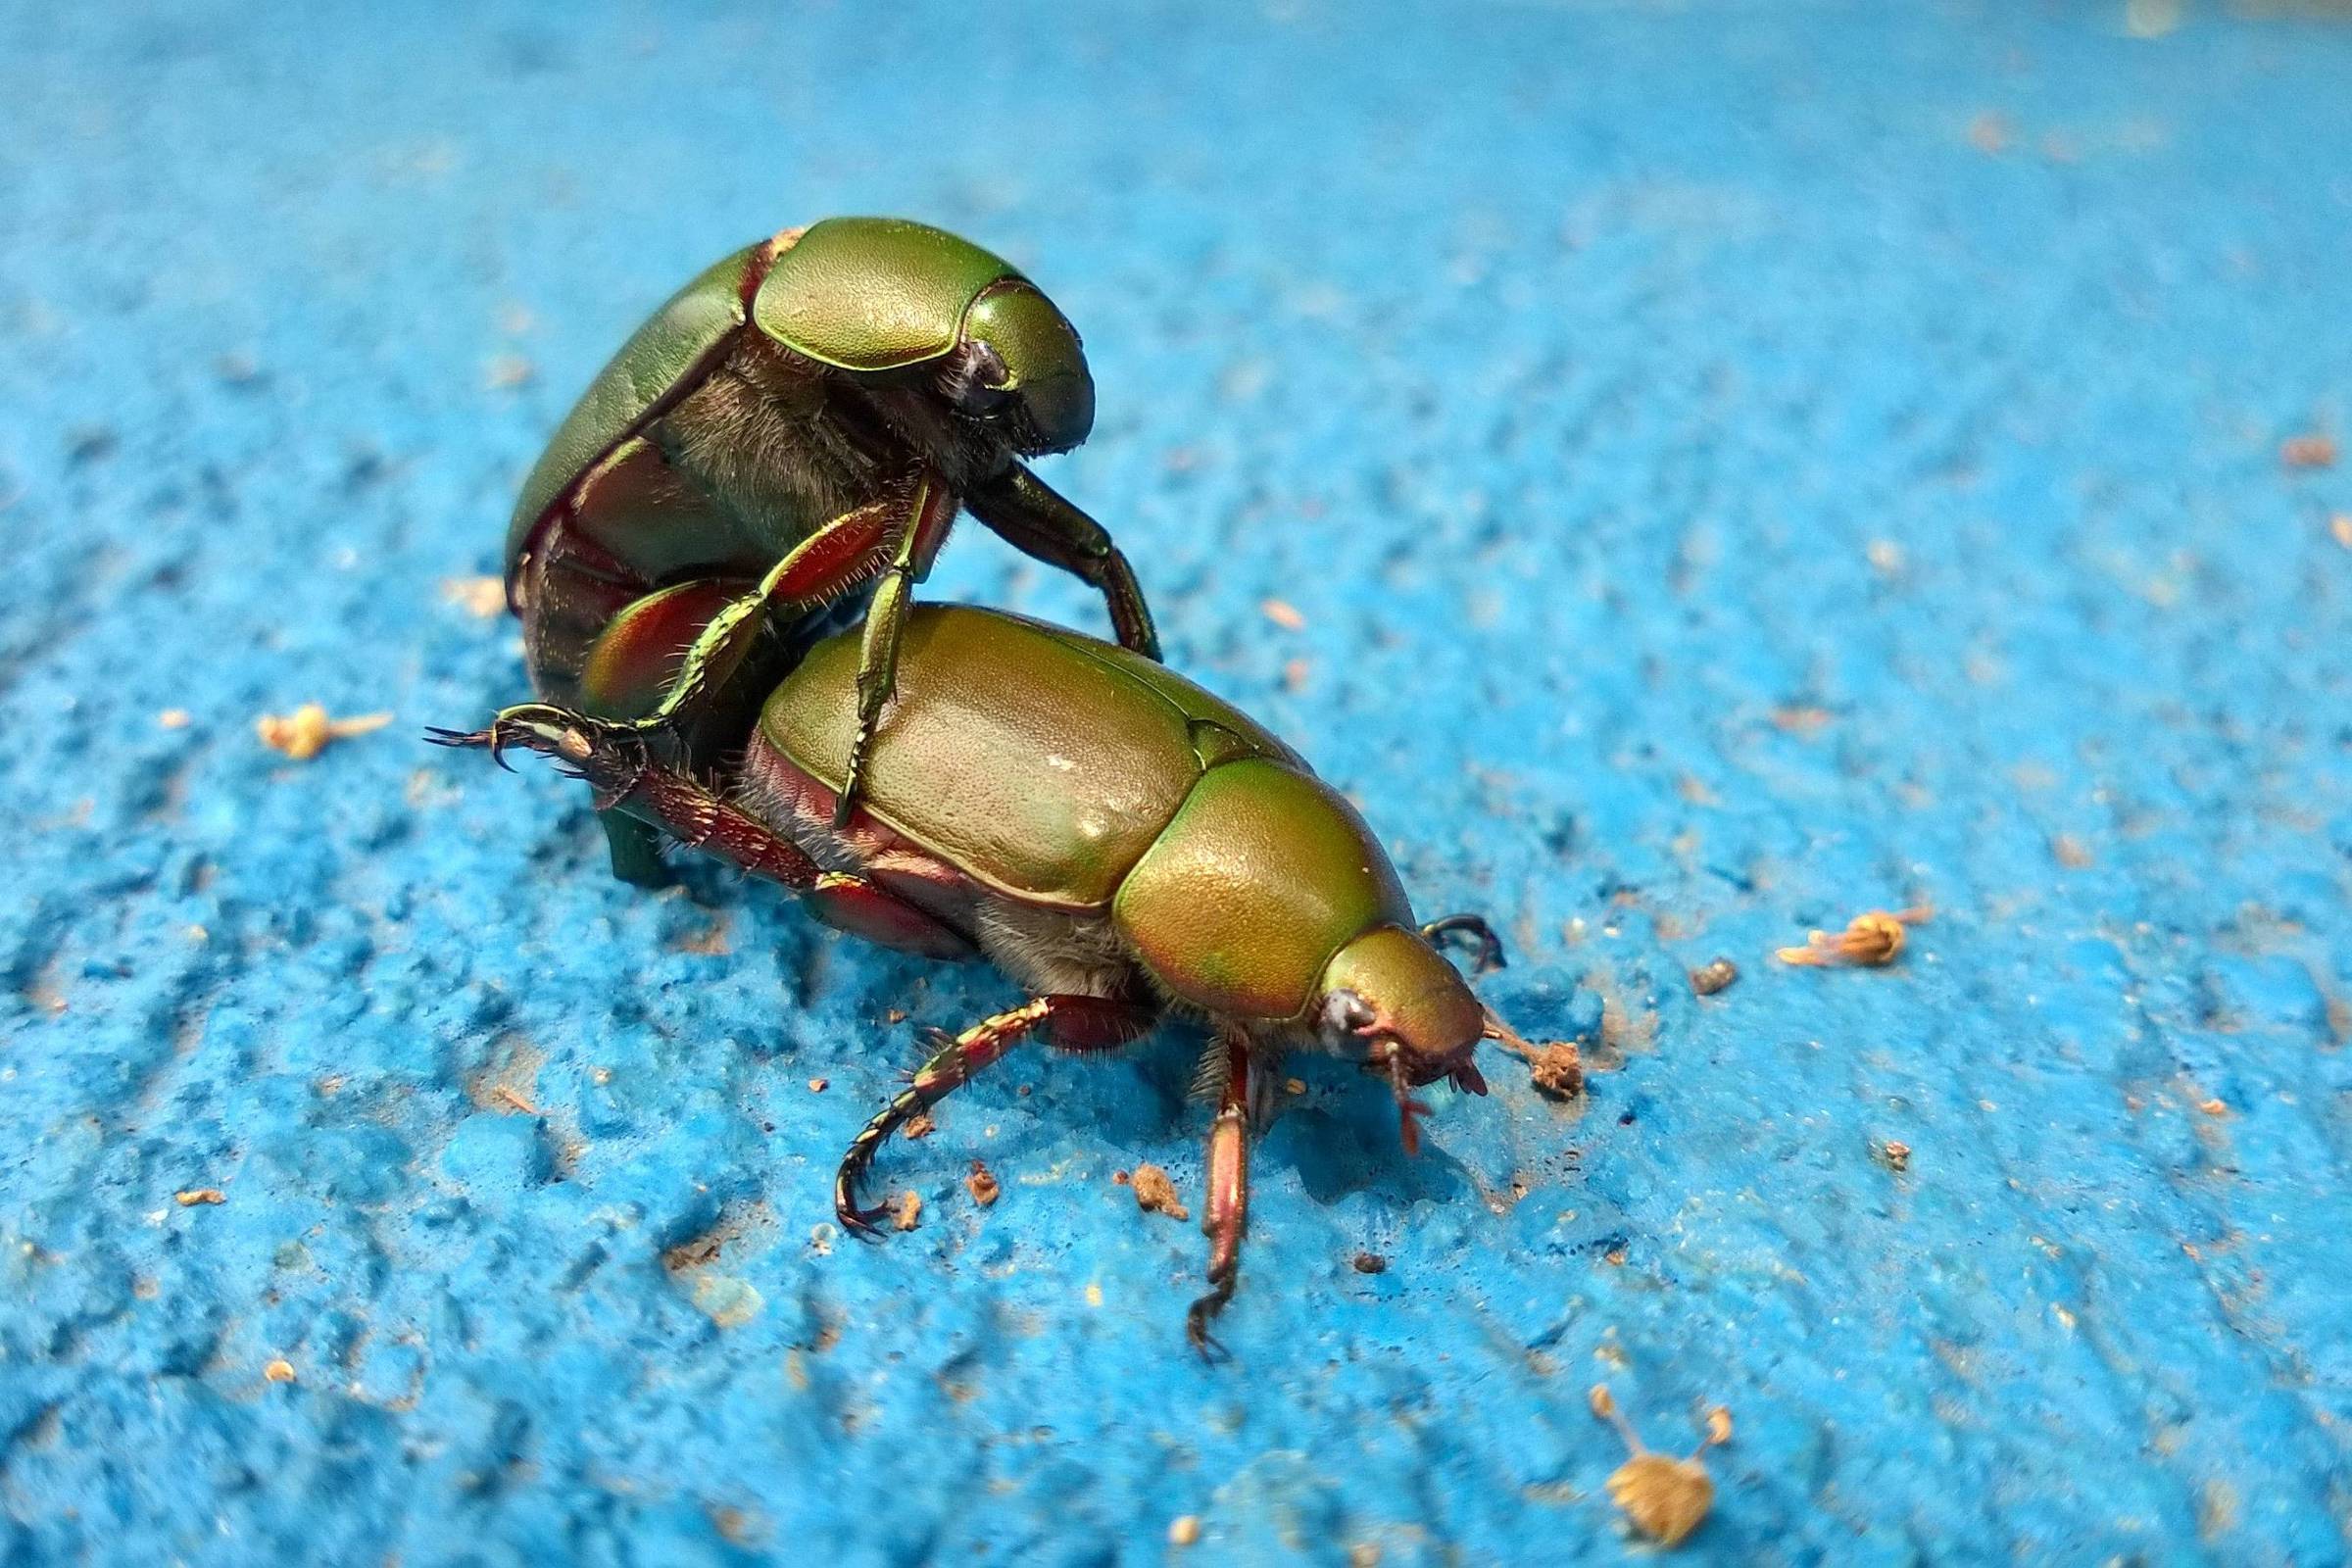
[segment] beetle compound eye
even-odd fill
[[[1373,1024],[1376,1016],[1371,1006],[1352,991],[1339,990],[1327,996],[1323,1008],[1323,1021],[1327,1030],[1336,1034],[1359,1033]]]
[[[970,373],[976,384],[988,390],[1001,392],[1008,387],[1010,377],[1006,365],[995,348],[983,341],[969,345],[972,363]]]
[[[968,414],[985,415],[1003,406],[1008,396],[1009,372],[1001,355],[988,343],[975,341],[964,344],[950,357],[940,378],[942,391],[948,400]]]

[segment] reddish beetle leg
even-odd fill
[[[1041,997],[989,1018],[943,1043],[903,1091],[858,1133],[846,1152],[835,1178],[836,1218],[848,1232],[873,1240],[880,1236],[873,1223],[885,1210],[860,1208],[856,1189],[880,1146],[906,1121],[925,1111],[1033,1033],[1042,1030],[1051,1046],[1074,1052],[1113,1049],[1135,1041],[1150,1030],[1157,1018],[1154,1009],[1135,1003],[1059,993]]]
[[[1208,1332],[1208,1324],[1231,1299],[1237,1287],[1240,1250],[1247,1227],[1249,1187],[1248,1164],[1250,1063],[1246,1041],[1237,1034],[1224,1040],[1227,1058],[1219,1109],[1209,1135],[1206,1157],[1206,1195],[1202,1227],[1211,1244],[1207,1276],[1211,1290],[1192,1302],[1187,1315],[1187,1338],[1205,1360],[1224,1354],[1223,1348]]]

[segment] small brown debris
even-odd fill
[[[1303,691],[1311,678],[1312,666],[1306,659],[1293,659],[1285,662],[1283,670],[1283,682],[1285,690],[1294,694]]]
[[[1882,966],[1891,962],[1905,947],[1908,926],[1928,921],[1934,911],[1924,906],[1898,911],[1871,910],[1855,917],[1840,934],[1811,930],[1806,946],[1780,948],[1775,955],[1783,963],[1799,966]]]
[[[1132,1175],[1132,1186],[1139,1208],[1146,1212],[1157,1212],[1179,1221],[1190,1219],[1189,1211],[1182,1203],[1166,1171],[1151,1162],[1137,1165]]]
[[[908,1232],[916,1229],[922,1205],[922,1199],[916,1191],[909,1189],[903,1194],[894,1216],[895,1229],[901,1232]]]
[[[1979,114],[1971,121],[1967,134],[1972,147],[1989,156],[1997,156],[2009,146],[2011,133],[2009,124],[2005,118],[1994,112],[1986,111]]]
[[[918,1112],[905,1123],[901,1130],[901,1137],[909,1140],[917,1140],[928,1136],[936,1130],[936,1123],[930,1112]]]
[[[2337,544],[2348,550],[2352,550],[2352,513],[2334,514],[2330,520],[2330,529],[2332,536]]]
[[[1910,1166],[1912,1151],[1908,1144],[1895,1140],[1886,1140],[1878,1145],[1876,1152],[1888,1169],[1898,1174],[1907,1172]]]
[[[1111,1179],[1113,1185],[1125,1187],[1130,1184],[1130,1173],[1124,1169],[1118,1169],[1113,1172]]]
[[[1371,1543],[1356,1543],[1349,1547],[1348,1557],[1349,1568],[1377,1568],[1382,1559],[1382,1551],[1378,1544]]]
[[[811,1093],[824,1093],[828,1086],[829,1080],[823,1077],[816,1077],[808,1080],[808,1088]]]
[[[1735,983],[1739,977],[1738,966],[1728,957],[1719,956],[1689,972],[1689,981],[1694,994],[1704,997],[1719,994]]]
[[[2338,458],[2338,446],[2330,436],[2318,433],[2306,433],[2290,437],[2281,442],[2278,451],[2279,460],[2284,466],[2296,469],[2326,469],[2333,466]]]
[[[1528,1058],[1531,1064],[1531,1082],[1540,1093],[1556,1100],[1569,1101],[1584,1095],[1586,1082],[1578,1046],[1573,1042],[1551,1042],[1537,1048]]]
[[[443,600],[464,610],[476,618],[492,618],[507,609],[507,595],[503,579],[494,575],[444,578],[439,586]]]
[[[1287,630],[1295,631],[1302,629],[1306,623],[1305,617],[1298,609],[1280,598],[1269,598],[1261,602],[1260,609],[1265,617],[1277,625]]]
[[[2229,1107],[2225,1101],[2218,1098],[2209,1098],[2199,1102],[2198,1108],[2208,1116],[2219,1117],[2228,1115]]]
[[[1698,1527],[1712,1507],[1712,1481],[1699,1459],[1705,1448],[1729,1442],[1734,1425],[1727,1407],[1715,1406],[1706,1413],[1706,1434],[1690,1457],[1679,1459],[1647,1450],[1618,1408],[1606,1385],[1594,1385],[1588,1398],[1594,1415],[1610,1424],[1625,1442],[1631,1456],[1605,1482],[1612,1500],[1640,1533],[1669,1547],[1679,1544]]]
[[[331,719],[322,706],[311,702],[285,716],[264,714],[256,722],[256,732],[262,743],[299,761],[311,760],[332,742],[367,734],[387,726],[394,716],[389,712],[378,712],[346,719]]]
[[[500,1083],[489,1086],[488,1095],[527,1115],[539,1115],[539,1109],[527,1097],[510,1085]]]
[[[981,1160],[974,1159],[964,1184],[972,1200],[985,1208],[998,1200],[1002,1191],[1000,1182]]]
[[[266,1364],[263,1374],[268,1382],[281,1384],[295,1382],[296,1371],[290,1362],[282,1358],[273,1358]]]
[[[2075,835],[2060,833],[2050,840],[2051,853],[2061,865],[2070,869],[2087,868],[2094,863],[2093,854],[2087,845]]]
[[[1351,1265],[1356,1272],[1368,1275],[1377,1275],[1385,1272],[1388,1267],[1388,1260],[1382,1255],[1367,1251],[1360,1251],[1352,1257]]]
[[[218,1188],[200,1188],[179,1191],[174,1194],[175,1202],[182,1207],[219,1204],[225,1202],[225,1194]]]
[[[702,956],[723,956],[731,955],[730,918],[722,911],[707,926],[671,939],[668,945],[672,951]]]
[[[485,366],[484,382],[486,388],[493,390],[513,389],[528,383],[535,376],[535,367],[529,359],[515,354],[504,353],[492,357]]]
[[[185,728],[191,723],[191,716],[187,710],[176,708],[161,710],[156,720],[161,727],[168,730],[176,730]]]
[[[1200,1522],[1198,1516],[1188,1514],[1177,1517],[1168,1525],[1167,1538],[1170,1544],[1179,1547],[1186,1547],[1197,1544],[1200,1537]]]
[[[1299,1096],[1305,1094],[1307,1086],[1302,1079],[1296,1077],[1288,1077],[1284,1082],[1283,1088],[1285,1093],[1292,1096]]]
[[[704,1234],[675,1245],[664,1251],[662,1259],[664,1269],[676,1273],[701,1267],[716,1260],[723,1250],[720,1238],[712,1234]]]
[[[1831,722],[1834,715],[1826,709],[1809,705],[1786,705],[1772,710],[1770,717],[1773,724],[1784,732],[1804,736],[1815,734]]]
[[[713,1526],[724,1540],[737,1546],[756,1546],[767,1536],[767,1521],[758,1514],[728,1504],[710,1507],[710,1514]]]

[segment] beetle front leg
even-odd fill
[[[1003,476],[969,493],[964,501],[974,517],[1026,555],[1069,572],[1102,593],[1119,645],[1158,662],[1162,655],[1150,611],[1129,564],[1102,525],[1035,477],[1025,466],[1014,463]]]
[[[1472,974],[1481,974],[1508,966],[1500,940],[1485,918],[1475,913],[1455,913],[1430,921],[1420,927],[1420,935],[1433,946],[1443,947],[1445,939],[1458,935],[1468,937],[1476,946]]]
[[[885,707],[895,692],[896,667],[914,584],[925,578],[953,523],[957,507],[954,498],[928,477],[920,482],[908,526],[904,531],[866,612],[857,682],[858,722],[832,818],[835,828],[846,827],[851,819],[875,732]]]
[[[1237,1287],[1240,1250],[1247,1227],[1249,1188],[1250,1061],[1246,1041],[1235,1035],[1222,1042],[1227,1057],[1219,1109],[1209,1135],[1206,1157],[1206,1192],[1202,1228],[1210,1243],[1209,1291],[1192,1303],[1187,1314],[1187,1338],[1205,1360],[1223,1355],[1223,1347],[1208,1333],[1208,1324],[1231,1299]]]
[[[909,1084],[854,1138],[836,1173],[835,1213],[846,1231],[873,1240],[880,1234],[872,1222],[885,1211],[859,1207],[856,1190],[877,1151],[904,1123],[928,1109],[1033,1033],[1043,1030],[1050,1045],[1072,1052],[1114,1049],[1147,1034],[1156,1020],[1156,1009],[1137,1003],[1068,994],[1039,997],[947,1039],[914,1074]]]

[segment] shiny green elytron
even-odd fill
[[[533,689],[552,703],[638,725],[665,759],[703,767],[740,738],[759,692],[826,620],[872,591],[856,690],[844,698],[869,735],[894,688],[894,662],[909,601],[962,509],[1021,550],[1100,588],[1121,644],[1156,659],[1152,617],[1125,559],[1100,525],[1037,479],[1022,461],[1082,443],[1094,422],[1094,386],[1077,331],[1035,284],[998,256],[941,229],[897,219],[836,218],[783,233],[725,258],[693,280],[638,329],[581,396],[525,480],[507,533],[509,603],[521,617]],[[627,817],[606,817],[617,874],[651,880],[660,867],[650,831]],[[844,806],[857,795],[862,748],[854,744]]]
[[[1471,931],[1492,956],[1494,936],[1473,916],[1418,925],[1388,856],[1356,811],[1279,739],[1219,699],[1135,653],[1040,622],[972,608],[923,607],[906,618],[896,705],[872,741],[863,793],[845,822],[835,820],[858,733],[853,703],[861,647],[846,632],[816,645],[767,698],[747,755],[720,791],[659,761],[631,729],[546,707],[514,710],[457,743],[540,750],[591,781],[601,805],[802,892],[822,918],[883,944],[942,958],[984,956],[1032,993],[1031,1001],[943,1041],[909,1086],[854,1140],[836,1176],[835,1209],[846,1228],[871,1235],[876,1212],[859,1207],[856,1186],[875,1152],[895,1130],[1031,1034],[1070,1052],[1123,1047],[1170,1013],[1206,1024],[1212,1038],[1202,1075],[1219,1102],[1206,1159],[1210,1287],[1187,1319],[1197,1346],[1234,1289],[1247,1211],[1247,1135],[1265,1116],[1283,1054],[1305,1049],[1350,1057],[1394,1088],[1408,1148],[1421,1107],[1410,1091],[1439,1080],[1483,1095],[1474,1053],[1483,1038],[1516,1042],[1434,944],[1445,933]]]

